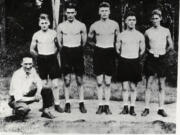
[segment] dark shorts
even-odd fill
[[[60,54],[61,54],[62,70],[62,72],[64,76],[71,73],[74,73],[78,76],[82,76],[84,72],[84,66],[83,53],[83,49],[80,45],[80,47],[75,47],[71,48],[63,46]]]
[[[158,77],[165,77],[165,76],[167,69],[166,58],[165,58],[166,56],[164,55],[160,55],[158,58],[154,57],[154,55],[148,52],[144,65],[144,73],[146,77],[152,76],[156,74],[157,74]]]
[[[39,74],[41,79],[47,79],[49,75],[50,80],[51,79],[59,78],[61,75],[60,69],[57,57],[54,53],[53,55],[39,55],[37,59],[37,63]]]
[[[128,81],[135,83],[137,83],[142,80],[142,67],[139,61],[139,58],[133,59],[128,59],[121,57],[120,57],[118,62],[118,66],[117,73],[118,73],[117,77],[117,81],[121,82]]]
[[[94,72],[97,76],[103,74],[107,75],[112,76],[113,72],[115,68],[115,49],[113,48],[103,48],[95,47],[94,50],[94,55],[93,59],[94,67]]]

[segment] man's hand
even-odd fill
[[[120,54],[120,50],[121,49],[117,48],[116,49],[117,54]]]
[[[36,95],[35,96],[35,101],[38,102],[41,100],[41,96],[38,94]]]

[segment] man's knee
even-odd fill
[[[59,79],[56,79],[52,80],[52,90],[60,88],[59,87]]]
[[[100,87],[102,86],[102,83],[97,83],[97,86]]]
[[[64,83],[65,87],[69,87],[71,82],[71,80],[70,75],[66,75],[64,78]]]
[[[83,84],[83,78],[81,76],[77,76],[76,79],[77,84],[78,86],[82,86]]]
[[[128,82],[124,82],[122,85],[122,91],[129,91],[129,86]]]
[[[111,83],[111,76],[109,76],[105,75],[105,83],[106,87],[109,87]]]
[[[136,92],[137,88],[136,84],[131,82],[130,84],[131,90],[130,88],[131,92]]]

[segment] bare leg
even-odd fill
[[[160,78],[158,79],[159,91],[159,109],[163,109],[165,96],[165,78]]]
[[[99,106],[97,112],[96,110],[96,114],[102,114],[103,112],[103,104],[104,106],[103,101],[103,84],[102,86],[103,82],[103,75],[99,75],[98,77],[97,75],[97,88],[98,94]]]
[[[102,86],[103,82],[103,75],[99,75],[98,77],[97,75],[97,87],[98,95],[99,105],[103,105],[103,100],[102,102],[103,96],[103,84]]]
[[[72,75],[68,74],[64,77],[64,85],[65,99],[66,103],[70,103],[69,97],[70,87],[71,80],[71,76]]]
[[[154,77],[152,76],[150,76],[146,81],[146,85],[145,98],[145,108],[149,109],[149,105],[151,96],[151,91],[152,87],[151,89],[152,86]]]
[[[113,77],[105,75],[105,97],[106,103],[104,104],[109,105],[109,101],[111,96],[111,87],[110,86],[111,82],[111,78]]]
[[[55,105],[59,105],[60,104],[59,95],[59,90],[60,90],[59,86],[60,88],[59,84],[60,80],[57,78],[58,79],[53,79],[52,82],[52,90],[54,98],[54,101]]]
[[[130,85],[130,89],[131,87],[130,91],[131,101],[130,106],[135,106],[136,98],[137,93],[137,89],[136,84],[135,84],[131,82]]]
[[[129,91],[129,84],[126,80],[126,82],[123,82],[122,85],[122,93],[124,106],[127,106],[128,105]]]
[[[79,94],[79,102],[84,102],[84,95],[83,82],[83,78],[80,76],[76,76],[76,80],[78,88]]]

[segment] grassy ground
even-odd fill
[[[97,98],[96,81],[92,78],[84,77],[84,81],[85,99],[86,99],[85,103],[88,113],[86,114],[80,114],[78,107],[78,92],[74,78],[71,87],[72,109],[72,114],[61,113],[63,114],[56,113],[52,107],[53,114],[57,117],[52,120],[45,119],[40,117],[41,113],[37,110],[42,106],[42,102],[31,104],[31,111],[27,118],[24,121],[12,120],[11,117],[12,110],[8,107],[7,103],[8,95],[8,91],[10,82],[10,78],[0,78],[0,132],[4,132],[7,133],[11,132],[15,133],[16,132],[25,134],[34,133],[126,133],[130,134],[139,133],[157,133],[161,134],[174,133],[176,132],[176,114],[173,112],[176,112],[176,97],[177,93],[176,88],[166,86],[166,93],[165,106],[166,110],[169,115],[167,118],[163,118],[157,114],[158,105],[157,104],[158,99],[157,92],[157,88],[154,83],[152,87],[154,88],[151,98],[151,113],[146,117],[141,117],[141,113],[144,107],[144,98],[145,82],[144,80],[140,83],[138,85],[137,101],[136,110],[137,116],[135,117],[128,115],[119,115],[119,113],[122,109],[123,105],[122,101],[121,84],[113,83],[111,87],[112,91],[111,92],[112,95],[110,105],[113,115],[108,116],[104,114],[100,115],[96,115],[97,105],[98,103]],[[61,87],[60,91],[61,105],[64,108],[64,92]],[[60,85],[62,86],[63,82],[61,80]]]

